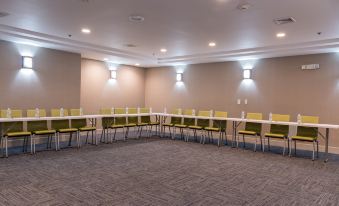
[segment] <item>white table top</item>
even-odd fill
[[[169,117],[175,117],[190,118],[201,119],[220,120],[224,120],[236,122],[250,122],[266,124],[277,124],[293,126],[294,126],[316,127],[320,128],[339,129],[339,125],[331,124],[311,124],[307,123],[287,122],[279,121],[259,120],[255,120],[238,118],[234,118],[226,117],[228,118],[216,117],[196,116],[186,115],[182,115],[162,113],[141,113],[137,114],[125,114],[99,115],[101,114],[95,115],[70,116],[60,117],[33,117],[11,118],[0,118],[0,123],[3,122],[27,121],[49,120],[78,119],[84,119],[82,118],[91,119],[96,119],[106,117],[130,117],[154,115],[158,116]]]

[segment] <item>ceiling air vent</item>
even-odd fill
[[[3,17],[5,17],[9,15],[9,13],[5,12],[0,12],[0,18]]]
[[[285,18],[278,18],[273,20],[274,23],[278,25],[286,24],[289,23],[293,23],[297,21],[293,18],[291,17],[287,17]]]

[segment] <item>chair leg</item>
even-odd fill
[[[295,157],[296,155],[296,145],[297,141],[296,140],[294,141],[295,145],[294,144],[295,148],[294,147],[295,150],[294,151]]]
[[[283,156],[285,156],[286,142],[287,139],[286,138],[282,139],[284,140],[283,152]],[[269,138],[269,137],[268,136],[268,138]]]
[[[312,161],[314,161],[315,157],[315,141],[313,141],[313,150],[312,157]]]
[[[55,144],[55,148],[56,152],[58,149],[58,144],[57,135],[58,134],[54,133]]]
[[[316,141],[317,147],[317,158],[319,158],[319,143],[320,142]]]
[[[263,153],[265,150],[265,140],[260,134],[261,145]]]
[[[245,135],[243,135],[243,148],[246,148],[245,137]]]
[[[257,142],[257,135],[255,135],[255,141],[254,152],[256,152]]]
[[[6,135],[5,140],[5,153],[7,159],[8,156],[8,138]]]
[[[225,145],[228,145],[227,135],[226,128],[225,131],[223,133],[225,140]]]
[[[32,136],[34,135],[31,135],[30,141],[30,145],[31,149],[30,147],[31,154],[33,154],[33,137]]]

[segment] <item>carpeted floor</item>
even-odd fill
[[[203,145],[191,142],[176,141],[165,139],[154,138],[148,139],[121,141],[111,144],[102,144],[98,146],[86,146],[79,150],[71,148],[56,152],[52,151],[40,152],[33,156],[27,154],[16,155],[0,159],[0,205],[121,205],[267,205],[339,205],[339,157],[332,155],[331,161],[326,164],[321,160],[312,161],[308,157],[288,158],[278,154],[231,148],[227,146],[219,148],[212,144]]]

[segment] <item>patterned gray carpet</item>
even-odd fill
[[[130,205],[271,205],[339,205],[339,162],[337,157],[331,157],[331,161],[326,164],[319,160],[313,162],[308,158],[290,158],[272,153],[264,153],[226,147],[219,148],[214,145],[203,145],[196,143],[153,138],[146,140],[129,140],[125,142],[95,146],[88,145],[79,150],[75,149],[65,149],[59,152],[51,151],[40,152],[33,156],[29,155],[13,155],[6,159],[0,158],[0,205]]]

